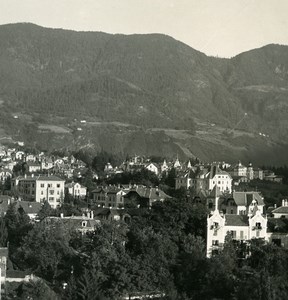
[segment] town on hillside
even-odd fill
[[[41,274],[31,267],[28,261],[22,267],[19,261],[20,249],[28,243],[29,238],[35,242],[29,232],[38,227],[42,230],[49,228],[60,228],[58,232],[77,232],[79,241],[105,226],[112,226],[112,237],[115,233],[114,222],[128,226],[140,226],[144,222],[157,227],[154,219],[161,218],[161,224],[169,214],[169,220],[181,210],[182,217],[175,224],[186,222],[185,228],[193,228],[186,234],[200,235],[203,240],[203,255],[208,259],[225,254],[228,236],[239,251],[239,259],[246,260],[251,256],[251,245],[258,240],[265,245],[269,244],[288,249],[288,202],[283,192],[283,198],[273,202],[265,198],[265,186],[271,185],[278,189],[285,187],[287,178],[276,173],[274,169],[254,167],[251,163],[244,165],[239,161],[234,163],[220,162],[203,163],[198,159],[182,161],[177,157],[173,160],[165,158],[152,158],[134,155],[117,164],[107,157],[96,155],[90,164],[81,160],[77,155],[46,154],[42,152],[31,152],[14,148],[2,147],[0,151],[0,182],[1,186],[0,205],[2,230],[0,234],[1,274],[2,293],[9,283],[29,282],[41,278]],[[119,295],[120,299],[133,299],[133,294],[143,297],[149,294],[162,299],[167,292],[155,285],[153,289],[131,287],[130,295],[125,288]],[[61,289],[61,293],[66,293],[75,267],[73,262],[65,280],[54,273],[53,281],[48,274],[42,276],[55,288],[56,280]],[[18,237],[10,223],[16,218],[20,233],[26,238]],[[124,239],[118,232],[121,246],[130,245],[129,235]],[[186,214],[191,210],[192,216],[197,210],[197,225],[191,225],[195,220]],[[166,209],[168,215],[161,215]],[[167,222],[167,231],[171,224]]]

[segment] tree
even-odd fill
[[[7,246],[7,242],[8,234],[7,227],[6,227],[4,215],[2,214],[0,218],[0,247],[5,247]]]
[[[42,279],[39,279],[35,280],[31,280],[28,282],[24,282],[17,288],[16,292],[18,297],[20,297],[16,299],[20,299],[43,300],[60,300],[60,297],[45,283]],[[15,298],[15,293],[14,296]]]
[[[23,257],[24,262],[34,274],[43,278],[52,284],[56,284],[57,278],[63,278],[64,281],[70,273],[71,267],[68,262],[70,258],[74,256],[75,254],[73,250],[69,245],[70,233],[65,227],[61,221],[49,223],[42,221],[41,223],[37,223],[25,238],[21,248],[18,249],[18,255]]]
[[[37,219],[40,221],[44,220],[45,218],[49,216],[53,216],[54,214],[54,210],[53,210],[48,202],[49,201],[45,201],[41,209],[38,213],[37,215]]]

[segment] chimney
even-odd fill
[[[285,206],[285,200],[283,198],[282,203],[282,207]]]
[[[275,208],[277,208],[277,204],[275,202],[274,207]]]
[[[95,211],[91,210],[90,215],[91,219],[94,219],[94,212]]]
[[[61,213],[60,216],[60,218],[64,218],[64,213]]]
[[[32,173],[31,177],[33,178],[34,177],[34,173]]]

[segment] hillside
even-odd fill
[[[49,29],[31,24],[0,25],[0,124],[0,141],[23,141],[43,149],[62,148],[76,149],[85,147],[97,150],[103,148],[109,152],[149,154],[172,156],[178,153],[183,156],[197,156],[204,160],[232,158],[236,155],[245,160],[256,159],[259,163],[265,159],[274,159],[273,153],[279,153],[277,160],[283,161],[287,158],[284,150],[287,142],[288,118],[287,102],[288,84],[288,46],[271,45],[244,53],[230,60],[208,57],[204,54],[168,36],[158,34],[138,35],[114,35],[98,32],[79,32],[56,29]],[[259,136],[259,132],[265,133],[265,137]],[[249,115],[243,118],[245,111]]]

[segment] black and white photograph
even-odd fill
[[[0,300],[288,300],[288,0],[4,0],[0,0]]]

